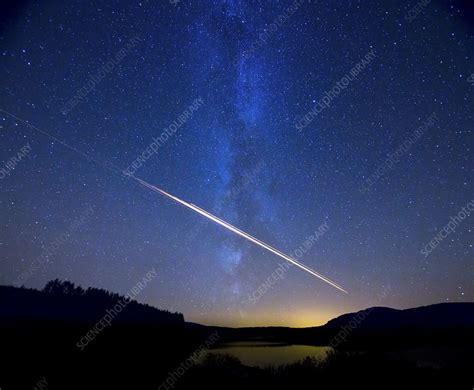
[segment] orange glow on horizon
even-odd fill
[[[298,310],[293,312],[288,312],[280,316],[279,313],[272,312],[264,313],[248,313],[238,312],[234,315],[230,316],[218,315],[207,317],[195,318],[186,318],[186,321],[194,322],[209,326],[238,327],[287,327],[300,328],[320,326],[325,324],[330,320],[344,313],[341,312],[327,311],[316,310],[309,311]]]

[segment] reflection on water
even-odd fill
[[[245,365],[250,366],[262,367],[273,366],[279,366],[296,362],[309,356],[320,360],[324,360],[328,352],[332,351],[332,347],[324,346],[290,345],[277,343],[259,342],[237,342],[219,345],[218,347],[208,351],[207,354],[227,354],[237,358]]]

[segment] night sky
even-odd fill
[[[0,125],[1,181],[0,284],[13,284],[46,250],[47,261],[24,281],[26,287],[42,288],[49,279],[60,278],[125,294],[153,268],[158,274],[136,300],[183,313],[188,321],[233,326],[262,325],[308,326],[321,324],[339,314],[375,305],[405,308],[441,302],[474,301],[473,217],[467,207],[473,199],[474,16],[470,1],[416,2],[205,0],[114,1],[55,1],[13,2],[2,11]],[[290,255],[299,249],[299,260],[342,285],[350,294],[346,295],[296,267],[285,270],[284,277],[256,293],[284,260],[106,168],[111,164],[125,170],[173,123],[175,130],[133,174],[216,215]],[[297,126],[303,117],[370,52],[376,53],[324,109],[301,130]],[[385,161],[434,114],[435,119],[389,169]],[[427,246],[462,208],[465,217],[433,247]],[[25,121],[95,159],[98,164],[28,126]],[[95,77],[94,87],[67,107],[68,103]],[[328,226],[309,248],[301,249],[322,225]],[[184,120],[182,115],[199,98],[203,103]]]

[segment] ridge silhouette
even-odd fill
[[[364,388],[401,389],[408,383],[417,388],[472,388],[472,376],[474,337],[474,303],[445,303],[404,310],[376,307],[342,315],[322,326],[306,328],[269,327],[233,328],[206,326],[185,321],[183,314],[155,308],[102,289],[81,287],[69,282],[56,279],[47,283],[41,291],[23,287],[0,286],[0,347],[4,358],[0,374],[1,390],[34,388],[39,382],[48,389],[152,389],[159,390],[204,388],[213,389],[271,388],[284,389],[304,386],[315,381],[322,388],[347,388],[358,383]],[[331,345],[334,349],[323,362],[309,357],[294,364],[266,369],[246,366],[233,356],[204,354],[200,361],[194,361],[183,369],[183,364],[209,341],[212,335],[218,335],[218,344],[236,341],[269,341],[290,344]],[[127,303],[109,324],[92,333],[94,337],[78,348],[78,341],[84,339],[109,310],[121,301]]]

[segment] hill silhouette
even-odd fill
[[[46,389],[146,388],[158,384],[162,377],[182,360],[186,358],[206,335],[207,330],[193,331],[185,329],[183,314],[157,309],[111,292],[94,288],[84,289],[69,282],[56,280],[49,282],[42,291],[22,287],[0,286],[0,343],[4,361],[0,375],[0,386],[2,390],[35,388],[38,383],[47,383]],[[111,313],[121,303],[122,309],[105,321],[107,313]]]
[[[377,307],[342,315],[322,326],[306,328],[265,327],[243,328],[229,328],[208,326],[185,322],[183,314],[160,310],[120,295],[96,288],[83,288],[67,281],[53,280],[40,291],[22,287],[0,286],[0,344],[5,360],[0,373],[0,386],[1,390],[33,388],[39,383],[47,383],[47,389],[106,389],[110,388],[177,389],[201,387],[221,389],[262,388],[270,387],[276,389],[301,386],[315,380],[321,387],[346,388],[361,379],[365,388],[401,388],[409,379],[411,384],[426,388],[457,388],[453,383],[460,383],[466,388],[472,388],[471,374],[474,322],[474,303],[446,303],[405,310]],[[244,340],[273,341],[289,344],[330,345],[335,350],[323,364],[310,359],[285,367],[266,369],[245,366],[235,358],[223,355],[209,356],[199,362],[195,361],[183,372],[178,371],[204,346],[212,348],[214,342],[221,343]],[[435,367],[423,367],[424,361],[410,355],[409,351],[420,349],[434,357],[434,350],[441,354]],[[106,326],[101,322],[107,312],[121,303],[123,308]],[[168,388],[162,386],[172,375],[173,386]]]
[[[85,289],[70,282],[56,279],[47,283],[42,291],[8,286],[0,286],[0,320],[5,323],[13,320],[16,324],[29,321],[58,321],[77,325],[84,324],[90,324],[101,319],[105,313],[116,305],[122,302],[123,310],[113,319],[115,324],[128,325],[138,324],[175,326],[184,325],[184,316],[180,313],[174,313],[164,310],[160,310],[148,305],[139,303],[126,297],[105,290],[90,287]]]
[[[345,326],[349,326],[350,322],[364,313],[368,313],[358,325],[361,329],[417,329],[465,329],[474,328],[474,303],[441,303],[422,307],[401,310],[384,307],[374,307],[353,313],[347,313],[331,320],[324,326],[328,328],[339,328]]]

